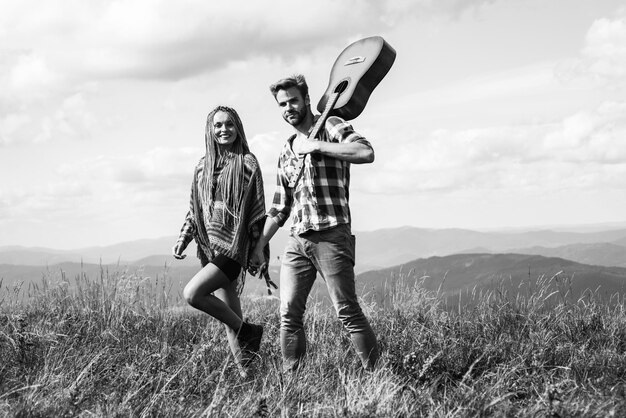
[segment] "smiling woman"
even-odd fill
[[[255,247],[265,218],[265,211],[262,176],[256,157],[250,152],[241,120],[234,109],[224,106],[218,106],[207,117],[205,136],[206,153],[197,165],[192,183],[190,207],[178,240],[173,248],[174,258],[181,259],[186,256],[182,253],[192,239],[196,241],[198,257],[203,268],[189,280],[182,293],[189,304],[224,323],[232,352],[239,363],[247,364],[259,351],[263,330],[262,326],[248,323],[243,320],[239,296],[243,288],[251,248]]]
[[[229,145],[233,144],[237,137],[237,129],[229,113],[220,110],[216,112],[213,118],[213,130],[217,143],[222,146]],[[225,148],[220,147],[220,151]]]

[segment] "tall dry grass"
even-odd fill
[[[360,417],[365,416],[402,417],[425,416],[626,416],[626,316],[622,299],[602,300],[592,291],[575,300],[568,293],[567,279],[541,278],[531,290],[516,292],[503,290],[465,292],[459,305],[450,306],[442,293],[425,291],[411,272],[392,278],[363,296],[362,305],[380,339],[383,356],[375,372],[362,372],[347,335],[327,305],[312,299],[307,314],[306,329],[309,340],[307,361],[296,374],[283,375],[278,340],[278,308],[276,299],[243,300],[245,316],[266,326],[260,357],[245,377],[240,376],[230,356],[222,326],[205,315],[172,303],[177,297],[168,293],[167,279],[157,282],[123,272],[101,272],[100,277],[45,280],[24,300],[15,300],[15,289],[0,287],[0,415],[37,417],[78,416],[219,416]]]

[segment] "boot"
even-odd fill
[[[243,322],[237,336],[237,339],[241,349],[244,352],[256,353],[259,351],[263,332],[263,327],[260,325],[252,324],[245,322]]]

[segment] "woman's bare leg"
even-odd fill
[[[234,283],[230,282],[228,286],[219,289],[215,291],[215,295],[235,313],[242,320],[242,313],[240,299],[237,293]],[[225,324],[225,328],[230,348],[235,358],[240,362],[242,358],[242,354],[240,348],[237,338],[238,329],[235,329]]]
[[[241,309],[238,296],[234,288],[233,284],[228,278],[218,267],[211,263],[204,267],[188,282],[183,291],[183,296],[190,305],[206,313],[220,321],[233,330],[235,334],[240,328],[242,324]],[[224,298],[222,298],[213,295],[215,291]]]

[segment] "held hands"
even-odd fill
[[[250,260],[248,269],[249,273],[255,276],[258,274],[259,279],[263,278],[266,283],[268,295],[272,295],[271,288],[278,289],[278,287],[271,279],[269,275],[269,268],[268,263],[264,255],[264,251],[263,246],[257,245],[253,251]]]
[[[278,286],[272,281],[270,276],[269,273],[269,269],[267,263],[265,263],[260,267],[259,274],[259,280],[262,276],[263,277],[266,283],[268,296],[272,294],[272,292],[271,288],[278,289]]]
[[[248,270],[252,275],[256,275],[258,272],[267,267],[267,263],[264,256],[263,247],[258,244],[254,249],[250,257],[249,266]]]
[[[185,247],[182,242],[177,242],[172,249],[172,251],[174,258],[181,260],[185,258],[186,256],[187,255],[183,254]]]

